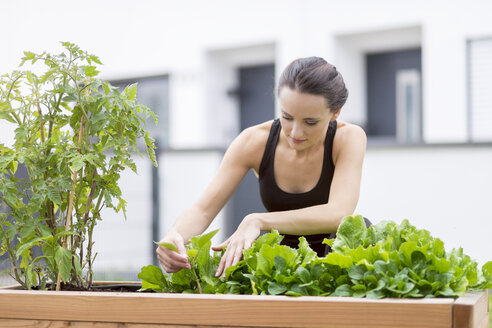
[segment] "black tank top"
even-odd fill
[[[259,188],[262,201],[266,209],[270,212],[291,210],[324,204],[328,203],[329,194],[335,166],[332,157],[332,146],[337,127],[337,121],[330,121],[325,139],[323,163],[321,175],[315,187],[309,191],[300,193],[288,193],[279,188],[275,180],[274,171],[274,161],[275,153],[281,129],[280,121],[277,118],[272,124],[270,132],[260,166],[259,171]],[[316,234],[305,236],[312,249],[316,251],[319,256],[324,256],[328,249],[322,242],[326,238],[331,238],[334,234]],[[297,248],[299,235],[291,235],[285,234],[282,244]]]

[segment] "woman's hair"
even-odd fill
[[[335,66],[331,65],[322,58],[318,57],[308,57],[297,59],[291,62],[284,70],[280,78],[277,93],[280,94],[281,89],[286,86],[294,90],[304,93],[323,96],[326,100],[327,106],[331,111],[337,110],[343,106],[347,100],[348,94],[342,75],[337,71]]]

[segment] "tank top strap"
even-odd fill
[[[325,140],[324,160],[325,165],[329,165],[334,167],[332,152],[333,152],[333,144],[335,135],[337,128],[337,122],[337,120],[330,121],[329,126]]]
[[[268,167],[269,163],[273,163],[273,159],[274,157],[275,151],[278,141],[280,130],[280,121],[278,118],[273,121],[267,141],[267,143],[263,155],[260,165],[259,172],[260,177],[264,175],[265,171]]]

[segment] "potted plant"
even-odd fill
[[[94,227],[101,218],[101,210],[106,207],[125,213],[126,202],[122,197],[118,184],[121,170],[128,168],[136,172],[136,166],[132,159],[132,152],[138,152],[137,140],[144,139],[150,160],[157,166],[154,151],[154,141],[143,128],[146,117],[154,116],[151,110],[136,101],[137,84],[129,85],[121,92],[109,83],[98,78],[97,66],[101,64],[99,58],[82,50],[75,44],[63,41],[64,53],[58,54],[25,52],[20,67],[27,63],[39,72],[38,63],[45,67],[43,72],[36,74],[33,70],[15,71],[0,78],[0,118],[15,125],[15,142],[11,148],[0,143],[0,201],[6,205],[8,212],[0,214],[0,255],[7,254],[11,265],[10,275],[24,288],[29,289],[36,285],[39,289],[67,286],[88,289],[92,284],[92,269],[95,256],[92,251]],[[18,179],[15,173],[20,164],[27,168],[28,178]]]

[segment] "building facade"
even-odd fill
[[[482,264],[492,257],[484,243],[492,233],[492,214],[487,207],[492,194],[492,67],[492,2],[484,0],[389,1],[324,1],[320,0],[220,1],[86,1],[84,7],[63,1],[0,2],[8,26],[17,26],[1,36],[0,70],[2,74],[15,68],[24,50],[59,51],[58,41],[68,40],[99,56],[103,62],[102,77],[121,84],[138,80],[140,87],[138,98],[160,115],[161,123],[152,130],[160,142],[160,168],[156,174],[147,160],[138,159],[139,176],[129,172],[121,182],[128,204],[128,220],[109,212],[96,231],[99,271],[117,275],[136,274],[141,266],[152,263],[153,250],[152,239],[168,230],[178,215],[198,197],[215,173],[226,147],[244,127],[278,115],[275,86],[282,69],[293,59],[306,56],[319,56],[334,64],[344,77],[350,94],[339,119],[363,126],[368,136],[368,145],[363,174],[359,204],[356,210],[373,221],[409,219],[412,224],[429,230],[444,241],[447,248],[459,247]],[[224,240],[247,211],[262,210],[255,187],[254,177],[250,176],[209,228],[222,228],[215,241]],[[3,143],[12,139],[12,131],[2,121],[0,136]],[[152,197],[160,200],[157,213]]]

